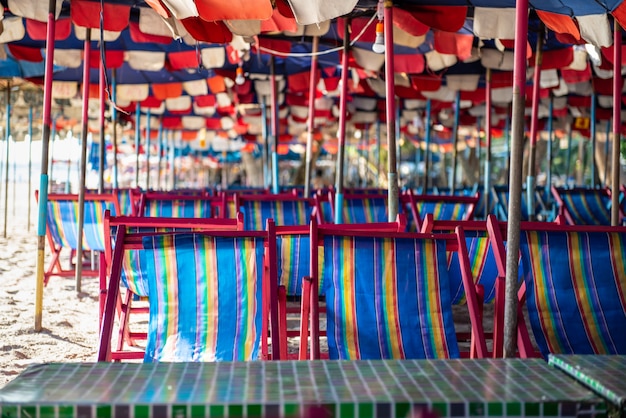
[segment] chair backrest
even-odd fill
[[[311,229],[312,239],[319,244],[314,246],[313,257],[318,257],[315,249],[322,248],[323,256],[322,271],[317,271],[317,262],[312,260],[312,278],[323,274],[326,298],[328,346],[330,359],[425,358],[454,358],[460,356],[452,316],[452,309],[446,261],[446,252],[457,250],[465,254],[461,256],[466,285],[473,282],[471,275],[462,233],[458,235],[446,234],[377,233],[358,231],[342,231],[319,226]],[[472,321],[481,340],[480,356],[486,353],[481,323]],[[476,313],[475,295],[473,285],[468,293],[473,301],[472,310]]]
[[[571,189],[552,187],[552,193],[557,203],[559,214],[564,215],[569,225],[611,225],[611,197],[610,192],[606,189],[575,188]],[[623,213],[620,213],[620,218],[623,218]]]
[[[47,194],[47,227],[48,235],[55,245],[76,250],[78,249],[78,228],[79,206],[79,196],[72,194]],[[84,207],[84,216],[82,250],[104,251],[106,246],[104,236],[104,212],[109,209],[112,213],[120,213],[119,205],[116,194],[85,194]]]
[[[142,194],[138,207],[138,212],[139,216],[156,217],[189,218],[209,218],[213,216],[213,206],[221,204],[221,200],[216,197],[209,196],[205,193],[200,195],[150,192],[146,192]]]
[[[383,194],[344,194],[342,201],[342,223],[346,224],[361,223],[380,223],[388,221],[388,197]],[[336,193],[329,193],[329,199],[333,220],[335,219],[336,201]]]
[[[560,354],[626,354],[626,228],[574,227],[548,225],[542,226],[535,223],[531,229],[523,228],[520,237],[520,249],[526,288],[526,300],[531,327],[541,354],[546,357],[549,353]]]
[[[264,229],[266,220],[270,218],[274,220],[275,224],[279,226],[284,226],[307,225],[310,219],[313,208],[313,200],[307,198],[299,197],[291,193],[285,193],[277,195],[235,195],[235,207],[239,208],[244,214],[245,230],[260,230]]]
[[[144,253],[146,262],[150,308],[147,343],[144,361],[244,361],[270,358],[267,340],[268,326],[271,322],[272,359],[280,359],[277,308],[277,297],[275,235],[271,219],[266,231],[173,232],[156,234],[127,234],[125,227],[118,228],[107,297],[98,358],[102,361],[110,359],[110,342],[122,262],[127,244]]]
[[[410,213],[409,224],[410,231],[418,231],[422,229],[422,224],[423,220],[427,214],[431,214],[435,221],[442,220],[450,220],[454,221],[469,220],[473,219],[476,205],[480,197],[479,192],[472,196],[448,195],[416,195],[410,190],[402,195],[401,199],[406,209],[407,213]]]

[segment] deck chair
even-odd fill
[[[142,194],[137,206],[139,216],[158,217],[200,218],[207,218],[214,217],[212,213],[219,211],[213,208],[220,206],[223,201],[219,198],[210,196],[206,193],[200,194],[183,194],[152,192],[146,192]]]
[[[107,292],[107,279],[112,263],[112,256],[115,243],[114,236],[118,228],[125,228],[128,234],[139,234],[146,236],[168,232],[227,231],[243,230],[243,217],[241,213],[236,219],[200,218],[196,219],[188,218],[157,218],[126,216],[112,217],[107,210],[104,220],[105,241],[110,244],[106,246],[104,254],[104,267],[101,271],[100,280],[100,324],[104,315],[104,305]],[[135,333],[128,330],[131,313],[147,313],[147,306],[135,307],[134,300],[149,297],[146,260],[143,252],[132,248],[132,235],[131,239],[129,248],[125,251],[121,273],[121,286],[125,293],[118,299],[117,309],[119,316],[119,334],[116,348],[112,353],[112,359],[116,360],[136,358],[143,358],[143,353],[136,350],[129,351],[124,347],[135,346],[135,340],[146,340],[146,333]]]
[[[460,356],[452,316],[452,309],[446,263],[447,251],[459,251],[470,311],[474,317],[478,315],[473,283],[462,230],[457,229],[456,234],[379,233],[368,231],[348,231],[332,225],[318,225],[312,220],[311,231],[311,242],[316,242],[311,255],[311,276],[305,283],[304,295],[313,295],[322,273],[326,297],[329,358],[347,360],[368,359],[455,358]],[[303,309],[303,323],[310,322],[312,343],[309,358],[319,359],[318,321],[317,298],[311,297],[310,315]],[[478,337],[476,357],[486,356],[486,348],[480,321],[474,320],[471,327]],[[319,251],[323,251],[323,264],[318,268]],[[300,344],[307,345],[306,334],[302,334]],[[300,355],[306,355],[306,350],[301,347]]]
[[[78,235],[79,196],[74,194],[47,194],[46,225],[46,236],[52,255],[50,262],[44,272],[44,284],[48,284],[50,276],[73,277],[75,272],[74,268],[64,269],[61,264],[60,257],[63,250],[70,250],[70,264],[74,265],[71,259],[72,254],[76,254],[76,262],[82,262],[83,251],[104,251],[106,246],[104,237],[103,220],[105,211],[109,210],[115,213],[120,213],[119,205],[116,194],[92,194],[85,194],[82,248],[78,249]],[[99,271],[95,268],[87,268],[82,270],[82,275],[90,277],[98,277]],[[36,200],[40,197],[36,191]]]
[[[173,232],[157,234],[127,234],[126,229],[118,227],[99,346],[98,361],[111,361],[111,340],[116,301],[118,296],[123,258],[128,248],[143,251],[146,262],[150,306],[148,339],[143,362],[180,361],[245,361],[261,359],[280,360],[277,306],[276,243],[273,222],[269,219],[266,231],[231,231]],[[271,350],[266,337],[271,332]]]
[[[134,203],[139,200],[134,197],[136,195],[140,195],[141,191],[139,189],[129,188],[119,188],[111,190],[117,195],[120,206],[120,211],[119,215],[128,216],[136,215],[137,211],[136,206],[135,208]]]
[[[348,224],[355,223],[379,223],[388,221],[388,197],[383,194],[344,194],[343,198],[342,223]],[[335,216],[335,208],[336,194],[333,192],[329,192],[329,202],[331,210],[331,216],[334,222]],[[324,219],[327,219],[327,215],[323,215]]]
[[[626,354],[626,227],[557,226],[553,224],[530,223],[521,225],[520,252],[524,269],[525,297],[531,327],[541,355],[546,358],[550,354]]]
[[[424,217],[428,214],[432,214],[434,220],[447,220],[456,221],[473,219],[475,207],[480,197],[478,193],[472,196],[442,195],[416,195],[410,190],[401,196],[401,202],[409,216],[409,230],[415,232],[421,230]]]
[[[498,292],[498,268],[488,233],[487,221],[464,221],[434,220],[432,214],[427,214],[422,225],[421,233],[453,233],[459,226],[464,232],[468,257],[474,283],[480,321],[482,322],[485,304],[495,303]],[[453,305],[466,305],[467,301],[461,268],[457,252],[450,252],[448,256],[448,275],[450,282],[451,301]],[[485,340],[493,339],[492,357],[502,357],[500,336],[495,330],[490,332],[484,331]],[[472,334],[457,332],[457,341],[470,341],[470,355],[476,349],[475,338]],[[493,311],[497,312],[502,308],[496,305]]]
[[[551,191],[556,201],[559,215],[563,215],[569,225],[611,225],[611,192],[607,189],[575,188],[569,189],[552,187]],[[624,218],[624,214],[620,207],[620,223]]]

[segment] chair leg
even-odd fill
[[[493,344],[492,353],[494,358],[503,358],[503,348],[504,344],[503,340],[504,336],[504,310],[505,280],[497,277],[495,285],[495,291],[496,293],[494,301],[494,314],[493,337]]]
[[[484,286],[480,285],[476,285],[476,298],[478,305],[478,316],[477,320],[484,324],[483,318],[484,312]],[[470,338],[470,358],[477,358],[477,344],[476,340],[477,336],[475,334],[472,330]]]
[[[302,283],[301,309],[300,326],[300,337],[299,360],[307,360],[308,352],[309,319],[310,311],[310,302],[311,282],[311,278],[305,277]]]
[[[278,289],[278,309],[279,325],[280,353],[280,359],[287,359],[288,353],[287,326],[287,320],[286,297],[286,290],[285,286],[281,285]]]
[[[124,298],[124,300],[121,304],[121,309],[119,319],[119,333],[116,351],[122,351],[124,347],[124,343],[127,342],[130,344],[130,337],[128,331],[128,315],[130,311],[130,307],[133,295],[131,291],[127,289]]]

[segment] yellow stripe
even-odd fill
[[[395,240],[384,239],[383,242],[383,253],[385,256],[383,263],[384,269],[383,276],[385,295],[388,331],[392,358],[399,359],[404,357],[401,341],[401,334],[399,324],[398,299],[396,283],[395,255],[396,253]]]

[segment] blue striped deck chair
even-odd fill
[[[276,256],[273,225],[270,220],[267,232],[255,231],[228,231],[164,233],[141,237],[141,251],[145,253],[149,295],[149,312],[148,334],[144,362],[217,361],[249,361],[261,359],[280,359],[280,347],[277,312]],[[116,246],[113,256],[112,270],[107,297],[98,358],[100,362],[112,359],[110,345],[115,306],[119,285],[121,264],[118,258],[123,257],[124,247]],[[117,232],[116,241],[124,242],[126,232],[120,228]],[[267,337],[271,325],[271,354]]]
[[[212,211],[213,203],[219,199],[205,195],[191,195],[164,193],[147,192],[142,195],[139,206],[139,216],[156,217],[189,218],[208,218],[212,217]]]
[[[105,275],[112,263],[112,255],[115,244],[114,240],[115,232],[118,228],[124,228],[130,238],[125,244],[124,256],[121,262],[121,288],[126,290],[118,304],[119,324],[119,335],[116,348],[112,355],[112,359],[136,359],[143,358],[143,352],[125,350],[125,346],[136,346],[136,340],[146,340],[145,333],[130,332],[129,323],[131,313],[147,313],[146,307],[135,307],[134,301],[141,298],[148,299],[149,294],[148,273],[145,254],[140,248],[138,239],[133,237],[141,237],[172,232],[223,231],[243,231],[243,219],[241,215],[235,219],[219,219],[215,218],[203,219],[177,218],[155,218],[124,216],[115,217],[106,212],[104,221],[105,240],[111,244],[105,249]],[[106,283],[106,276],[100,276],[100,322],[104,314],[104,296],[107,292]]]
[[[525,294],[530,324],[541,355],[546,358],[550,354],[626,354],[626,227],[574,227],[534,224],[522,228],[520,239],[520,251],[524,270]]]
[[[444,220],[457,221],[473,219],[474,214],[474,210],[479,198],[478,193],[473,196],[441,195],[414,195],[410,190],[400,198],[406,208],[407,213],[411,214],[409,222],[409,230],[413,232],[421,230],[422,221],[427,214],[431,214],[435,221]]]
[[[342,223],[347,224],[388,222],[388,196],[379,194],[345,194],[343,198],[343,209],[342,207],[343,216]],[[330,193],[330,204],[334,221],[335,201],[335,195]]]
[[[568,224],[573,225],[605,225],[607,226],[611,224],[611,196],[608,189],[597,189],[577,188],[569,189],[552,187],[552,193],[557,203],[559,214],[564,215]],[[620,219],[624,218],[623,214],[620,209]]]
[[[114,189],[113,192],[117,195],[120,208],[120,215],[129,216],[136,214],[136,210],[134,206],[135,199],[133,198],[133,194],[141,192],[138,189],[120,188],[118,189]]]
[[[106,247],[104,235],[104,213],[107,209],[114,213],[119,213],[119,205],[115,194],[85,194],[82,248],[79,249],[78,230],[79,202],[79,196],[72,194],[49,194],[47,202],[46,234],[52,254],[51,260],[44,273],[44,283],[47,283],[51,276],[74,277],[74,268],[64,269],[60,262],[60,256],[63,249],[70,249],[72,254],[77,253],[77,262],[82,262],[82,251],[104,251]],[[83,275],[94,277],[99,275],[98,269],[83,269]]]
[[[462,230],[452,234],[378,233],[367,231],[342,231],[337,228],[328,230],[323,226],[311,226],[312,241],[318,242],[324,257],[322,272],[315,269],[316,262],[312,262],[311,281],[316,282],[319,274],[323,274],[326,302],[329,358],[345,360],[376,359],[454,358],[460,357],[452,315],[452,308],[447,269],[447,251],[460,251],[466,283],[472,285],[467,292],[473,314],[477,314],[477,305]],[[316,339],[318,326],[311,308],[312,340],[311,358],[318,358],[319,352]],[[484,338],[479,338],[477,356],[482,357],[487,353]],[[483,336],[482,323],[472,320],[472,327],[478,336]],[[311,304],[315,305],[317,299],[311,298]]]

